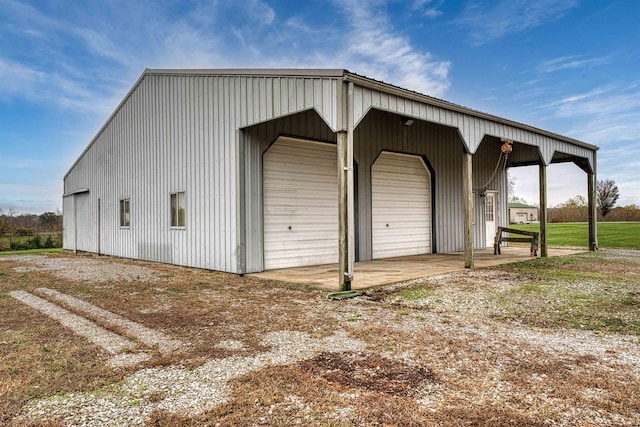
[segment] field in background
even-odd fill
[[[640,222],[600,222],[598,225],[598,239],[599,247],[604,248],[619,248],[640,249]],[[549,223],[547,228],[548,242],[549,246],[588,246],[588,223],[584,222],[577,223]],[[509,227],[527,231],[540,232],[539,224],[511,224]]]
[[[24,255],[32,255],[52,253],[62,253],[63,249],[60,247],[56,248],[48,248],[32,249],[22,250],[4,251],[0,251],[0,256]]]
[[[14,235],[12,236],[0,236],[0,253],[4,253],[6,251],[21,251],[37,249],[41,249],[62,248],[62,232],[37,232],[32,234],[21,236]]]

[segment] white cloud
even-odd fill
[[[496,2],[482,3],[474,1],[467,4],[461,16],[456,22],[470,29],[471,36],[476,43],[481,44],[491,40],[499,38],[507,34],[518,32],[544,24],[561,18],[570,10],[578,6],[578,0],[538,0],[534,1],[524,0],[500,0]]]
[[[566,96],[542,107],[553,110],[555,116],[561,119],[569,119],[572,124],[565,132],[579,139],[596,144],[605,144],[611,141],[631,141],[636,142],[640,141],[640,89],[633,84],[621,89],[612,86],[595,88],[587,92]]]
[[[413,46],[409,39],[394,29],[387,16],[379,6],[379,2],[364,3],[354,0],[339,2],[344,10],[351,29],[345,38],[346,44],[346,50],[339,57],[340,61],[346,64],[352,71],[364,74],[368,76],[437,97],[443,96],[449,86],[448,73],[450,66],[450,62],[435,59],[430,53],[421,51]]]
[[[9,0],[0,0],[8,25],[0,27],[0,34],[16,38],[24,46],[0,53],[0,81],[12,83],[0,86],[0,102],[18,100],[64,110],[69,122],[49,131],[48,140],[65,148],[64,159],[58,159],[48,175],[60,177],[120,101],[144,68],[307,67],[343,68],[410,89],[441,98],[449,86],[449,62],[434,57],[427,51],[419,47],[389,20],[386,0],[380,0],[364,3],[353,0],[335,3],[339,14],[330,16],[333,25],[318,24],[317,15],[305,22],[304,14],[281,18],[265,0],[254,0],[241,4],[231,0],[195,1],[176,15],[163,2],[115,2],[100,8],[78,6],[72,13],[61,15],[45,13],[46,7],[34,7]],[[41,188],[3,174],[12,183],[2,184],[2,203],[23,210],[39,211],[55,209],[62,185]],[[65,127],[83,130],[73,135],[61,135]],[[423,1],[423,9],[436,7],[441,3]],[[27,168],[29,164],[12,162],[12,168]],[[236,14],[248,19],[229,19]]]
[[[39,183],[37,184],[31,184],[7,182],[0,182],[0,192],[3,196],[0,200],[0,208],[6,212],[12,209],[19,213],[41,213],[47,211],[54,211],[61,208],[63,187],[61,181],[54,184]]]
[[[545,61],[538,65],[537,68],[538,72],[544,73],[548,73],[562,70],[575,69],[603,65],[607,63],[611,57],[586,58],[576,55],[571,55],[569,56],[564,56]]]
[[[26,97],[32,99],[38,99],[39,95],[38,87],[46,81],[46,73],[17,62],[0,58],[0,81],[8,83],[0,85],[0,99],[4,98],[9,99],[15,96]]]
[[[87,51],[94,55],[100,56],[114,61],[123,65],[129,65],[132,61],[131,55],[124,50],[122,46],[116,43],[104,34],[102,34],[92,29],[86,28],[73,28],[68,30],[86,44]]]
[[[276,16],[274,10],[266,3],[262,1],[258,0],[250,0],[246,5],[246,9],[248,13],[256,22],[261,23],[267,25],[271,25],[274,21]]]
[[[0,166],[4,169],[10,169],[14,170],[23,169],[33,169],[42,167],[44,164],[44,159],[13,157],[2,156],[0,159]]]
[[[431,18],[435,18],[442,15],[444,13],[437,8],[442,5],[442,0],[439,0],[435,2],[431,0],[415,0],[412,5],[412,10],[417,11],[422,11],[425,17]]]
[[[442,15],[444,13],[443,12],[435,8],[429,8],[424,11],[424,15],[430,18],[435,18]]]
[[[12,82],[9,84],[0,86],[0,100],[9,101],[14,98],[19,98],[42,104],[49,104],[84,113],[91,112],[103,115],[108,113],[118,104],[114,99],[114,92],[119,96],[123,95],[123,89],[110,88],[111,93],[103,94],[98,88],[91,88],[90,82],[85,82],[75,79],[71,79],[56,73],[42,71],[34,67],[0,58],[0,81]]]

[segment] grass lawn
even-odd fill
[[[549,327],[562,327],[628,334],[640,336],[640,296],[638,283],[633,277],[633,272],[639,263],[606,252],[595,252],[565,257],[537,258],[532,260],[505,265],[497,268],[506,271],[516,273],[523,277],[508,288],[494,295],[496,305],[504,310],[496,317],[509,320],[515,320],[536,326]]]
[[[7,251],[0,251],[0,256],[21,255],[29,255],[47,253],[62,253],[62,248],[42,248],[38,249],[23,250]]]
[[[62,233],[50,232],[41,232],[33,235],[25,236],[0,236],[0,253],[4,253],[7,251],[20,251],[34,249],[39,249],[58,248],[62,246]]]
[[[599,247],[604,248],[621,248],[640,249],[640,222],[598,222],[598,239]],[[588,223],[548,223],[548,244],[551,246],[588,246]],[[509,227],[528,231],[539,232],[539,224],[513,224]]]

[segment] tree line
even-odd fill
[[[47,248],[62,247],[62,216],[61,212],[46,212],[40,215],[30,214],[18,214],[12,210],[6,212],[0,209],[0,250],[17,250]]]
[[[588,221],[588,204],[583,196],[577,196],[553,208],[548,209],[548,222],[584,222]],[[603,209],[598,206],[597,213],[599,222],[607,221],[611,222],[630,221],[640,221],[640,206],[633,204],[623,206],[617,206],[608,210],[606,215],[603,214]]]
[[[615,206],[618,200],[620,195],[618,187],[613,180],[599,180],[596,187],[597,218],[599,222],[606,221],[614,222],[625,221],[640,221],[640,206],[635,204],[623,206]],[[547,210],[548,222],[584,222],[588,221],[588,202],[584,197],[579,195],[570,199],[565,202]],[[509,177],[509,188],[510,202],[521,202],[526,204],[526,201],[514,195],[515,181],[515,177]]]
[[[596,189],[597,214],[599,222],[606,221],[616,222],[621,221],[640,221],[640,206],[633,204],[625,206],[616,206],[620,194],[617,186],[613,180],[602,180],[597,182]],[[582,196],[577,196],[570,199],[566,202],[548,210],[548,216],[549,222],[583,222],[588,221],[588,201]]]
[[[21,236],[32,235],[38,232],[62,232],[62,216],[61,212],[46,212],[40,215],[30,214],[18,214],[12,209],[6,212],[0,208],[0,235],[10,235]]]

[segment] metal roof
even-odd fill
[[[527,208],[538,209],[538,207],[530,205],[524,204],[526,203],[518,203],[512,202],[514,203],[509,202],[511,203],[508,203],[508,208]]]

